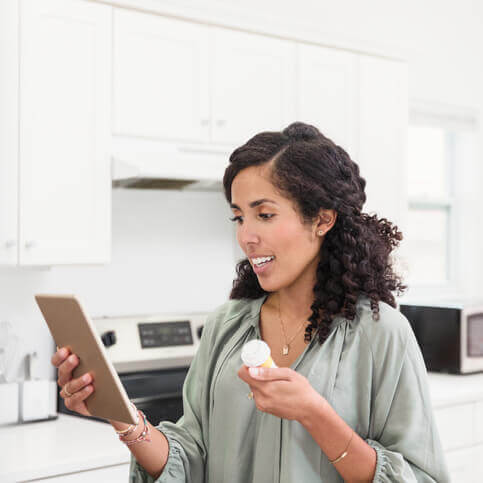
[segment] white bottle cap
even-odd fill
[[[248,342],[243,346],[241,354],[241,358],[245,365],[249,367],[257,367],[265,363],[270,356],[270,349],[267,343],[261,340],[255,339]]]

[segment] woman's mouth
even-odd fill
[[[267,271],[271,266],[272,265],[275,258],[274,256],[271,260],[267,260],[257,264],[256,265],[254,261],[252,261],[253,267],[254,272],[257,274],[263,273]]]

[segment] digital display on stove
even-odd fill
[[[140,338],[142,348],[155,348],[171,346],[192,345],[193,342],[190,325],[190,321],[177,321],[173,322],[163,322],[139,323],[138,327]]]
[[[474,315],[470,315],[467,320],[467,333],[468,355],[470,357],[483,357],[483,314],[476,314]]]

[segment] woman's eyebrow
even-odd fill
[[[272,203],[276,205],[278,204],[274,201],[269,199],[264,198],[262,199],[256,200],[251,202],[248,206],[252,208],[258,206],[264,203]],[[233,203],[230,203],[230,207],[233,209],[237,209],[240,211],[242,211],[239,206]]]

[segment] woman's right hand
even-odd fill
[[[64,400],[65,405],[69,410],[77,412],[82,415],[87,416],[93,416],[88,410],[84,400],[94,392],[94,387],[92,383],[93,379],[91,374],[87,373],[77,379],[72,379],[72,371],[79,363],[79,359],[76,355],[71,353],[69,349],[64,347],[57,350],[51,359],[51,363],[58,368],[58,377],[57,382],[62,389],[59,394]],[[70,397],[66,392],[71,393]]]

